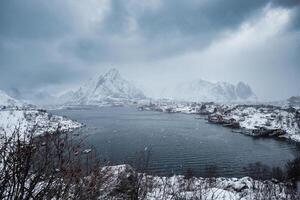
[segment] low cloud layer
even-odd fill
[[[299,0],[256,0],[249,1],[231,0],[226,1],[216,0],[191,0],[187,1],[173,0],[90,0],[81,1],[69,0],[64,1],[58,0],[47,1],[35,0],[10,0],[0,2],[0,85],[1,89],[17,88],[27,92],[46,90],[57,93],[76,86],[91,76],[105,72],[108,68],[113,67],[120,69],[121,73],[146,90],[148,94],[158,96],[162,90],[170,85],[179,83],[190,79],[201,78],[213,81],[228,81],[234,83],[241,80],[249,83],[260,98],[265,100],[278,99],[283,99],[300,93],[300,5]]]

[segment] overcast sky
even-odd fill
[[[220,81],[226,81],[236,83],[241,80],[250,84],[258,97],[264,100],[283,99],[300,93],[300,0],[294,0],[171,0],[21,0],[0,0],[0,89],[17,88],[26,92],[46,90],[57,93],[76,86],[95,74],[100,74],[112,67],[119,69],[122,75],[136,84],[150,94],[155,94],[161,88],[187,80],[200,78],[215,82]]]

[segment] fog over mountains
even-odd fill
[[[236,85],[226,82],[221,82],[213,83],[205,80],[199,79],[200,80],[195,80],[187,82],[180,84],[171,90],[166,90],[167,96],[174,99],[190,101],[199,101],[206,102],[204,101],[223,102],[234,102],[253,101],[257,101],[257,98],[255,94],[252,90],[250,86],[243,82],[240,82]]]
[[[153,98],[150,96],[146,96],[142,90],[129,81],[122,77],[118,70],[113,68],[109,70],[104,74],[91,79],[83,85],[77,90],[67,92],[59,97],[59,102],[64,104],[81,105],[98,105],[103,103],[118,102],[126,102],[142,100],[148,98]],[[159,98],[168,98],[176,100],[197,101],[231,102],[244,101],[256,101],[257,98],[250,86],[245,83],[241,82],[235,85],[225,82],[212,83],[201,79],[196,81],[186,82],[176,85],[172,88],[167,88]]]
[[[105,73],[92,78],[78,88],[74,88],[58,96],[46,91],[26,95],[26,99],[21,97],[23,95],[11,95],[16,93],[11,91],[8,93],[15,98],[12,98],[3,92],[1,93],[7,104],[18,101],[14,99],[18,99],[39,105],[61,104],[74,105],[97,105],[121,102],[125,103],[154,98],[153,96],[145,94],[145,92],[130,81],[123,77],[117,69],[113,68]],[[162,93],[157,98],[166,98],[174,100],[194,101],[203,102],[213,101],[214,102],[257,102],[257,97],[250,86],[244,82],[240,82],[236,85],[226,82],[220,82],[214,83],[200,79],[191,81],[186,81],[179,84],[164,88]]]
[[[10,107],[13,106],[18,106],[22,105],[22,103],[14,98],[10,96],[6,93],[4,91],[0,90],[0,106]]]

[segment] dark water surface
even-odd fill
[[[131,163],[135,161],[138,154],[146,149],[150,151],[149,171],[156,174],[179,173],[184,173],[186,169],[191,168],[199,175],[203,175],[206,167],[210,165],[217,166],[218,176],[233,177],[239,177],[245,175],[243,168],[250,163],[261,162],[270,166],[283,166],[289,160],[300,154],[300,147],[286,141],[281,141],[270,138],[254,138],[233,132],[229,129],[221,126],[209,124],[203,119],[198,119],[199,116],[183,114],[171,114],[148,111],[138,111],[132,107],[107,107],[103,108],[98,108],[79,110],[60,110],[52,111],[52,113],[67,116],[85,124],[87,126],[79,131],[83,134],[87,134],[86,142],[94,146],[98,153],[101,160],[108,160],[114,163]]]

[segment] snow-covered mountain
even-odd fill
[[[300,107],[300,96],[294,96],[290,97],[287,101],[289,106],[298,107]]]
[[[124,102],[128,102],[138,100],[145,99],[145,96],[141,90],[140,90],[127,80],[123,79],[117,69],[110,69],[108,72],[95,78],[90,80],[76,91],[74,92],[69,92],[61,96],[61,98],[65,103],[75,105],[97,105],[105,103]]]
[[[23,103],[13,98],[4,92],[5,91],[0,90],[0,107],[18,107],[23,106]]]
[[[257,99],[256,95],[253,92],[250,86],[245,83],[239,82],[236,86],[230,83],[224,82],[220,82],[214,83],[200,79],[201,80],[196,80],[186,83],[181,84],[171,91],[170,97],[174,99],[190,101],[204,101],[225,102],[229,102],[250,101],[256,101]]]

